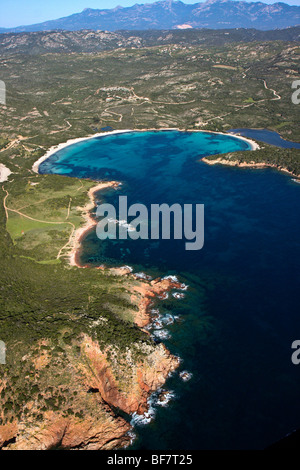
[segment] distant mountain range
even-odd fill
[[[133,48],[138,49],[146,47],[164,46],[174,44],[181,46],[217,46],[234,43],[259,41],[259,42],[279,40],[289,42],[300,42],[300,26],[278,30],[264,31],[252,29],[229,29],[225,30],[199,29],[164,31],[155,30],[139,31],[128,31],[110,32],[83,30],[79,31],[59,31],[12,33],[0,35],[0,57],[18,54],[28,54],[33,55],[49,53],[94,53],[121,48]]]
[[[192,5],[187,5],[180,1],[165,0],[147,4],[137,4],[128,8],[118,7],[113,9],[103,10],[87,8],[80,13],[74,14],[67,17],[27,26],[22,26],[8,29],[0,28],[0,33],[13,32],[30,32],[56,30],[66,30],[70,31],[87,30],[118,31],[118,30],[179,29],[202,28],[218,29],[231,28],[255,28],[261,30],[282,29],[300,24],[300,6],[291,6],[281,2],[269,5],[259,2],[248,3],[244,1],[222,0],[210,0]]]

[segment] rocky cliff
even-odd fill
[[[164,384],[170,372],[174,371],[179,364],[178,359],[170,354],[163,344],[158,345],[154,347],[149,345],[138,345],[135,352],[128,349],[125,354],[121,354],[112,348],[108,348],[106,352],[101,351],[98,344],[86,337],[82,345],[83,353],[86,360],[84,368],[84,373],[87,381],[93,390],[98,390],[103,400],[109,405],[119,409],[129,414],[136,413],[141,414],[148,410],[147,401],[150,394],[156,390]]]
[[[178,359],[170,354],[162,344],[156,345],[140,342],[122,351],[115,346],[100,347],[99,342],[84,334],[76,344],[59,351],[48,341],[42,341],[38,350],[29,352],[23,359],[26,366],[17,379],[7,372],[0,385],[0,448],[11,450],[45,450],[58,448],[96,450],[121,448],[129,444],[130,438],[128,432],[131,428],[129,415],[136,413],[141,414],[148,410],[147,401],[151,393],[163,385],[170,372],[174,371],[178,365]],[[119,415],[119,410],[128,415],[127,421]],[[24,383],[28,385],[28,396],[25,396]],[[18,391],[22,387],[22,394]]]

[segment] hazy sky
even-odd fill
[[[75,13],[80,12],[85,8],[91,8],[100,9],[113,8],[119,5],[124,7],[133,5],[137,3],[141,4],[146,3],[154,3],[154,0],[53,0],[49,1],[35,0],[0,0],[0,10],[1,14],[0,21],[0,27],[13,27],[17,26],[37,23],[66,16]],[[300,0],[289,0],[285,2],[291,5],[300,5]],[[194,4],[202,0],[182,0],[187,4]],[[265,3],[271,4],[276,2],[276,0],[261,0]]]

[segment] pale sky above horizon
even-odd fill
[[[71,14],[81,12],[84,8],[105,9],[113,8],[119,5],[126,7],[136,4],[153,3],[158,0],[63,0],[51,0],[51,2],[41,2],[41,0],[0,0],[0,10],[1,14],[0,21],[0,27],[7,28],[38,23],[71,15]],[[282,3],[300,6],[300,0],[287,0]],[[203,0],[181,0],[187,4],[195,4]],[[264,3],[271,4],[276,3],[276,0],[260,0]]]

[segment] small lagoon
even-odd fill
[[[277,147],[284,148],[293,148],[300,149],[300,142],[294,142],[287,140],[283,139],[277,132],[264,129],[253,129],[241,128],[239,129],[232,129],[227,132],[235,133],[248,138],[257,140]]]

